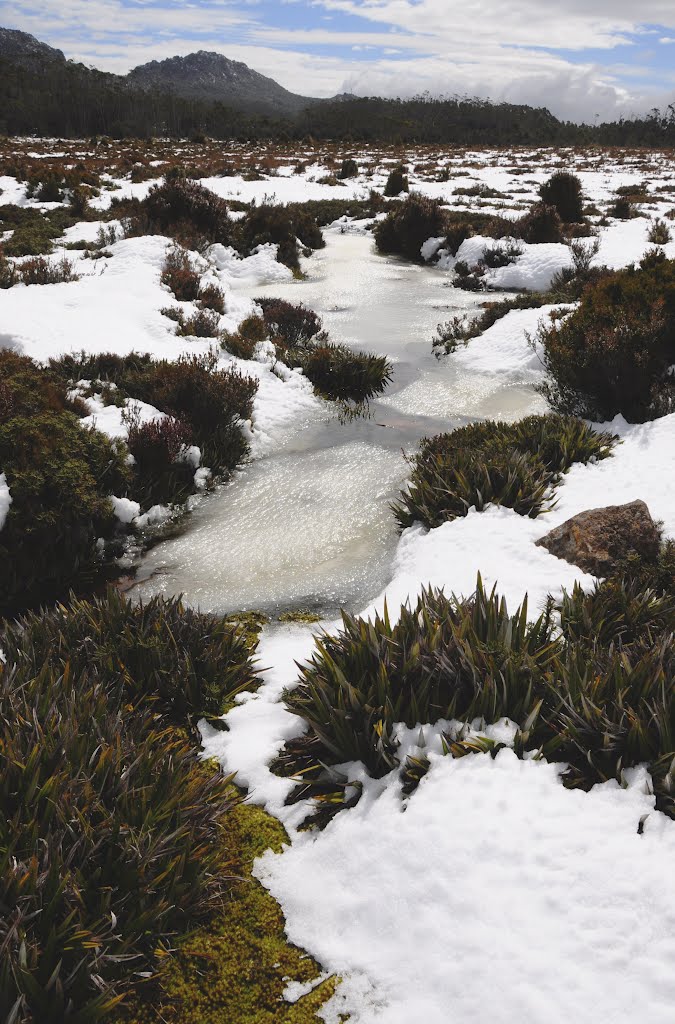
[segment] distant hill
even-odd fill
[[[292,116],[316,100],[289,92],[275,81],[253,70],[243,63],[234,61],[218,53],[201,50],[184,57],[174,57],[159,61],[153,61],[135,68],[126,77],[132,87],[171,93],[186,98],[223,103],[230,107],[270,115]]]
[[[6,59],[25,64],[49,62],[56,61],[65,62],[65,56],[63,52],[40,41],[33,36],[22,31],[0,28],[0,59]]]

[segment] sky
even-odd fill
[[[467,95],[547,107],[560,118],[590,122],[634,114],[675,101],[675,0],[528,0],[186,0],[0,0],[0,26],[28,31],[79,62],[121,74],[140,63],[202,49],[216,51],[268,75],[293,92],[317,97],[349,91],[358,95],[408,96],[428,92],[433,95]]]

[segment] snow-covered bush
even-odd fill
[[[374,234],[377,247],[381,252],[399,254],[411,259],[421,260],[421,246],[430,238],[444,236],[446,225],[446,215],[441,206],[440,202],[417,193],[411,193],[404,201],[394,206],[383,220],[376,225]]]
[[[675,361],[675,263],[657,254],[645,258],[641,265],[603,276],[584,290],[579,308],[565,318],[540,327],[537,338],[542,347],[548,379],[543,391],[555,409],[601,421],[609,420],[619,413],[635,423],[671,412],[675,395],[675,381],[670,370]]]
[[[399,526],[405,528],[418,521],[431,529],[457,517],[465,517],[472,506],[482,511],[488,504],[502,504],[521,514],[535,519],[552,501],[554,485],[574,462],[587,462],[592,458],[603,458],[610,454],[613,441],[611,435],[595,433],[580,420],[554,415],[532,416],[513,424],[489,421],[469,425],[424,441],[413,461],[412,475],[408,488],[393,507]]]

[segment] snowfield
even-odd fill
[[[422,739],[432,767],[410,799],[403,798],[397,772],[373,781],[360,766],[347,766],[365,785],[357,807],[342,812],[320,833],[298,832],[308,804],[284,806],[293,782],[270,773],[268,765],[287,740],[302,733],[302,722],[283,709],[282,693],[297,682],[297,665],[312,654],[314,632],[338,628],[334,620],[311,626],[274,624],[264,629],[257,656],[265,680],[257,692],[242,694],[225,718],[228,732],[201,725],[206,757],[216,757],[248,792],[248,799],[280,818],[290,839],[282,854],[265,853],[254,870],[283,908],[289,938],[342,980],[321,1016],[329,1024],[348,1019],[354,1024],[438,1024],[481,1017],[499,1024],[597,1024],[672,1024],[675,1013],[675,892],[668,882],[675,854],[675,822],[655,811],[649,776],[643,767],[626,772],[623,787],[609,782],[587,793],[565,790],[559,779],[562,767],[502,750],[494,760],[482,753],[455,760],[440,753],[439,728],[415,730],[408,743]],[[582,510],[643,499],[668,536],[675,538],[675,413],[639,426],[618,419],[602,426],[621,437],[612,457],[596,464],[574,466],[556,489],[554,509],[534,521],[497,506],[428,531],[418,524],[404,531],[396,544],[386,588],[372,594],[362,613],[370,617],[387,603],[391,616],[430,583],[458,596],[473,593],[478,572],[507,599],[511,612],[527,597],[532,617],[562,588],[592,587],[593,578],[534,544],[544,534]],[[65,353],[148,352],[162,360],[209,352],[211,341],[177,336],[162,308],[177,303],[159,281],[170,239],[159,236],[121,239],[109,247],[110,258],[89,260],[70,250],[80,281],[48,286],[17,286],[0,292],[0,343],[43,362]],[[447,389],[435,395],[414,377],[380,404],[404,417],[416,414],[453,421],[483,415],[498,387],[526,390],[530,412],[543,410],[534,388],[544,379],[540,356],[528,339],[555,307],[513,311],[449,358],[454,372],[474,381],[465,403],[447,408]],[[411,187],[456,208],[519,216],[558,162],[555,154],[466,152],[436,161],[450,172],[446,183],[411,172]],[[277,364],[271,344],[261,343],[250,362],[219,353],[219,366],[236,368],[259,381],[251,423],[241,424],[257,461],[283,450],[334,415],[300,372]],[[257,182],[239,174],[202,180],[220,196],[250,202],[274,195],[278,202],[367,197],[370,188],[382,189],[388,170],[356,154],[361,174],[338,188],[318,181],[332,169],[313,163],[296,175],[289,166]],[[275,246],[265,245],[245,260],[224,246],[212,246],[199,268],[226,293],[221,329],[232,331],[254,311],[255,288],[291,282],[291,272],[275,260]],[[670,155],[654,154],[647,173],[634,153],[619,161],[587,159],[579,171],[589,203],[606,204],[623,184],[672,183]],[[491,289],[545,289],[572,261],[567,245],[520,245],[512,264],[487,273]],[[668,198],[650,196],[650,209],[634,219],[600,226],[596,266],[624,267],[645,255],[651,219],[672,209]],[[141,401],[107,408],[96,393],[87,399],[90,425],[114,437],[125,438],[130,404],[143,422],[164,415]],[[495,240],[474,236],[422,274],[440,273],[451,287],[456,260],[475,263]],[[113,196],[144,198],[152,183],[115,179],[92,205],[103,212]],[[36,205],[17,180],[0,176],[3,204]],[[365,225],[342,220],[325,232],[329,241],[339,233],[353,231],[366,248]],[[453,191],[476,184],[499,190],[506,198],[473,199]],[[123,498],[113,498],[121,522],[139,522],[140,506]],[[309,509],[328,518],[340,481],[325,499],[305,498]],[[0,531],[13,499],[0,465]],[[95,237],[100,223],[73,226],[62,241]],[[425,259],[437,260],[441,239],[423,245]],[[156,505],[140,525],[159,522],[168,511]],[[262,505],[251,512],[254,538],[266,513]],[[208,471],[193,452],[195,470],[205,483]],[[298,513],[289,549],[305,521]],[[282,523],[275,542],[286,557]],[[349,493],[360,470],[352,462]],[[675,259],[675,241],[662,248]],[[302,302],[304,283],[293,284]],[[289,985],[288,1001],[301,994]],[[508,722],[496,726],[508,737]]]

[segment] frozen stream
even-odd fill
[[[304,263],[307,280],[253,288],[245,294],[279,297],[315,308],[334,340],[387,355],[394,364],[394,379],[383,399],[372,404],[372,417],[343,425],[327,410],[287,428],[272,453],[247,465],[233,480],[202,500],[189,518],[184,532],[152,549],[143,561],[136,591],[144,597],[182,593],[189,603],[205,611],[224,612],[252,609],[275,613],[287,609],[311,609],[330,617],[341,607],[357,611],[388,584],[398,535],[389,506],[409,473],[402,451],[413,451],[419,439],[484,416],[513,419],[542,407],[529,382],[464,371],[452,358],[437,360],[431,353],[431,339],[438,324],[455,314],[475,309],[486,298],[449,287],[447,274],[377,255],[370,236],[327,230],[327,247]]]

